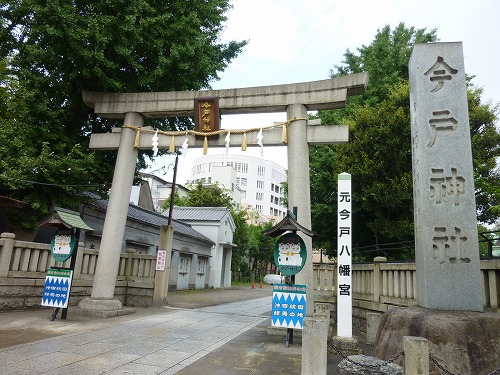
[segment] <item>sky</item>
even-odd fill
[[[212,89],[224,89],[284,84],[328,79],[331,69],[342,64],[344,52],[348,49],[353,51],[372,42],[378,30],[389,24],[392,30],[402,21],[408,27],[435,29],[440,42],[454,42],[461,41],[463,45],[466,74],[475,75],[473,83],[484,90],[483,100],[500,104],[500,77],[497,67],[500,62],[500,24],[497,19],[500,12],[500,0],[422,0],[416,1],[386,0],[352,0],[348,1],[326,0],[232,0],[233,8],[227,14],[226,28],[221,38],[221,42],[248,40],[241,54],[231,62],[227,69],[219,75],[221,79],[212,83]],[[221,129],[244,129],[271,125],[276,121],[286,121],[285,113],[254,115],[227,115],[222,117]],[[177,182],[183,184],[190,178],[190,171],[193,160],[202,156],[202,149],[188,148],[186,155],[180,155]],[[287,168],[286,147],[264,147],[263,157],[274,161]],[[169,170],[162,178],[172,181],[173,157],[159,157],[148,167],[149,172],[165,167],[162,171]],[[260,149],[250,147],[242,154],[260,157]],[[225,153],[225,149],[208,149],[208,154]],[[229,153],[241,154],[239,147],[231,147]]]

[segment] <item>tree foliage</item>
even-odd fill
[[[273,225],[272,221],[264,225],[250,225],[250,235],[249,256],[252,266],[252,275],[257,281],[263,277],[269,263],[274,261],[274,255],[275,239],[269,236],[263,234],[264,231],[270,229]]]
[[[90,133],[106,132],[121,122],[98,119],[82,101],[82,90],[120,92],[194,90],[206,88],[242,49],[246,42],[221,43],[219,39],[230,4],[228,0],[178,0],[162,2],[109,0],[96,2],[75,1],[71,2],[25,0],[21,1],[7,0],[0,7],[0,79],[14,77],[9,84],[11,94],[5,108],[1,107],[0,126],[0,194],[25,201],[40,214],[46,213],[51,204],[66,204],[72,196],[72,208],[80,202],[78,192],[85,190],[107,190],[112,177],[115,152],[91,152],[87,151]],[[158,128],[167,129],[190,126],[190,122],[177,119],[169,119],[155,124]],[[138,167],[145,166],[142,158]]]
[[[424,29],[407,28],[401,23],[392,32],[388,25],[380,30],[371,44],[358,49],[357,54],[347,50],[343,66],[337,66],[333,76],[369,71],[369,85],[364,95],[351,99],[344,110],[323,111],[319,113],[323,123],[348,123],[350,131],[349,143],[345,145],[313,147],[310,153],[312,214],[313,229],[320,234],[314,244],[332,252],[336,245],[336,240],[330,229],[337,226],[337,174],[344,172],[353,174],[353,232],[355,245],[363,246],[378,243],[411,240],[413,236],[413,208],[408,71],[408,63],[414,43],[431,42],[436,40],[435,30],[428,32]],[[468,84],[468,96],[473,154],[477,191],[478,212],[480,220],[487,222],[496,219],[489,207],[498,205],[500,197],[498,190],[499,175],[496,169],[496,159],[499,155],[500,136],[495,126],[498,110],[489,103],[481,104],[482,90]]]

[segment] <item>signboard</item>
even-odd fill
[[[338,175],[338,231],[337,262],[338,266],[337,289],[337,336],[351,338],[352,336],[352,279],[351,275],[352,261],[352,252],[351,245],[352,241],[351,212],[351,202],[352,198],[351,191],[351,175],[347,173],[343,173]]]
[[[156,264],[156,271],[165,271],[166,260],[167,252],[166,250],[158,250]]]
[[[272,311],[272,326],[279,327],[283,327],[295,329],[303,329],[303,322],[306,315],[306,285],[288,284],[275,284],[273,288]]]
[[[220,122],[219,103],[219,99],[216,97],[209,98],[195,98],[195,114],[194,118],[195,122],[195,130],[199,132],[203,132],[208,133],[220,130]]]
[[[56,233],[51,242],[51,253],[53,258],[58,262],[63,262],[70,258],[72,254],[75,245],[76,239],[72,229],[59,229]]]
[[[73,271],[71,270],[50,268],[47,271],[41,305],[46,306],[60,308],[67,308],[70,293],[72,276]]]
[[[302,269],[307,259],[307,253],[305,244],[301,237],[295,233],[286,233],[281,236],[275,246],[274,255],[274,259],[278,269],[285,275],[294,275]]]

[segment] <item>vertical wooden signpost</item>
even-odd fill
[[[351,175],[347,173],[343,173],[338,175],[338,236],[337,259],[338,270],[337,285],[337,335],[341,337],[352,338],[352,278],[351,274],[352,262],[352,256],[351,245],[352,241],[351,212]]]

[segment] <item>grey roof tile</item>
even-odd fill
[[[159,227],[162,225],[166,225],[168,221],[168,217],[155,212],[147,210],[133,204],[129,204],[127,217],[132,220]],[[208,238],[191,227],[192,226],[174,218],[171,222],[175,232],[192,238],[196,238],[213,244],[213,241]],[[100,198],[94,195],[89,204],[97,209],[107,211],[108,201]]]
[[[173,216],[176,220],[197,221],[220,221],[229,213],[229,209],[225,207],[185,207],[175,206],[173,212]]]

